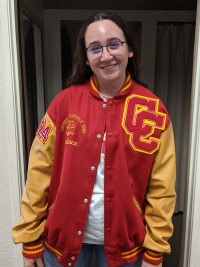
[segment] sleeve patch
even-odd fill
[[[50,123],[47,123],[47,121],[45,117],[41,120],[41,121],[39,126],[36,132],[36,136],[43,145],[45,145],[48,141],[50,134],[51,131],[53,127]]]

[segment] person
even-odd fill
[[[162,267],[163,253],[170,253],[170,246],[167,240],[172,236],[173,228],[171,218],[174,210],[176,195],[174,190],[175,176],[175,150],[172,124],[166,109],[159,98],[139,83],[139,70],[135,42],[129,26],[121,17],[114,13],[106,12],[99,12],[88,19],[81,28],[77,40],[73,69],[68,81],[68,88],[60,92],[53,100],[39,126],[30,153],[27,182],[21,201],[22,218],[13,228],[12,233],[14,243],[23,243],[23,253],[25,266],[52,267],[61,266],[90,267],[94,250],[99,267],[127,266],[132,267]]]

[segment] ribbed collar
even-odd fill
[[[127,71],[127,74],[125,82],[120,92],[115,96],[114,95],[114,99],[116,97],[122,96],[128,94],[133,87],[133,81],[132,81],[129,73]],[[91,84],[90,90],[93,95],[98,96],[100,97],[99,93],[97,80],[95,75],[93,74],[90,79],[90,86]]]

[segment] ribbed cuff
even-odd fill
[[[159,264],[163,262],[163,253],[159,253],[151,250],[146,250],[143,254],[142,256],[144,260],[150,263],[155,265]]]
[[[44,249],[40,239],[33,242],[25,243],[23,245],[23,249],[22,253],[24,257],[29,258],[36,258],[41,257],[44,253]]]

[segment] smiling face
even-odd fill
[[[87,52],[87,59],[86,64],[89,65],[96,77],[100,88],[106,84],[110,82],[110,85],[118,83],[122,86],[125,80],[126,76],[126,69],[128,62],[128,58],[131,58],[133,56],[133,52],[128,50],[129,49],[126,43],[124,43],[120,53],[112,56],[104,46],[103,48],[102,55],[96,59],[92,53]],[[109,20],[101,20],[93,22],[89,25],[85,34],[85,44],[86,48],[93,45],[105,46],[114,41],[119,41],[123,42],[126,41],[123,32],[113,21]]]

